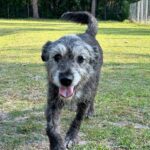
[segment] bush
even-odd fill
[[[118,20],[122,21],[128,18],[129,16],[129,2],[127,0],[123,0],[120,5],[121,6],[119,15]]]

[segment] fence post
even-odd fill
[[[145,23],[147,23],[148,19],[148,0],[146,0],[146,4],[144,5],[146,5],[145,12]]]
[[[150,0],[140,0],[140,1],[133,3],[130,4],[130,16],[129,20],[130,19],[133,21],[141,22],[146,23],[150,23],[148,22],[150,19]]]
[[[141,8],[140,6],[141,10],[141,23],[143,20],[143,6],[144,0],[141,0]]]
[[[139,18],[140,6],[140,2],[138,0],[137,5],[137,20],[139,23]]]

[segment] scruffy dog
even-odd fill
[[[48,76],[48,96],[46,113],[47,125],[47,134],[49,138],[51,150],[64,150],[75,144],[81,123],[85,115],[88,116],[92,115],[94,110],[93,103],[97,88],[99,80],[100,70],[103,61],[102,50],[99,44],[95,38],[98,28],[96,19],[90,13],[86,12],[67,12],[62,15],[62,19],[68,20],[79,23],[89,25],[86,31],[84,34],[70,35],[65,36],[53,42],[47,42],[43,47],[41,56],[46,65]],[[61,110],[66,102],[70,100],[76,102],[77,106],[77,110],[76,115],[66,135],[64,141],[60,134],[58,129]]]

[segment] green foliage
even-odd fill
[[[126,0],[122,0],[124,1],[121,1],[120,7],[121,5],[120,9],[119,18],[117,19],[122,21],[129,17],[129,2]]]
[[[129,9],[130,3],[132,3],[137,1],[139,0],[109,0],[105,1],[107,0],[101,0],[103,1],[98,1],[97,6],[98,4],[97,9],[97,13],[98,17],[106,20],[117,20],[122,21],[128,18],[129,14]]]
[[[31,6],[28,6],[30,3],[30,0],[1,0],[0,3],[0,17],[7,18],[22,18],[29,17],[29,15],[31,15],[32,12],[31,9]],[[29,7],[30,10],[28,13],[28,7]],[[31,14],[27,14],[29,13],[30,13]]]
[[[91,0],[38,0],[39,14],[41,18],[58,18],[62,15],[61,14],[67,11],[81,11],[79,10],[90,11],[91,9]],[[108,20],[110,19],[115,20],[123,20],[127,18],[128,18],[129,9],[129,5],[131,2],[135,2],[139,0],[97,0],[97,9],[96,14],[98,18]],[[0,3],[0,17],[3,18],[27,18],[32,17],[32,11],[31,0],[1,0]]]

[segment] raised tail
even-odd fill
[[[86,31],[87,34],[91,34],[90,35],[95,37],[96,33],[97,35],[98,28],[97,21],[95,17],[91,14],[85,11],[81,11],[77,12],[68,12],[64,13],[61,17],[62,19],[71,21],[83,24],[87,24],[88,26],[88,27]]]

